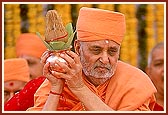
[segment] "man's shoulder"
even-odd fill
[[[134,84],[135,81],[135,84],[141,84],[143,83],[152,84],[151,80],[150,79],[147,74],[138,68],[124,62],[120,61],[119,60],[118,65],[116,71],[115,76],[120,82],[121,80],[125,82],[126,81],[130,83],[130,82]]]
[[[118,61],[117,70],[118,72],[119,70],[121,74],[122,72],[126,74],[129,74],[134,75],[135,73],[139,75],[146,76],[147,76],[146,73],[145,73],[140,69],[139,68],[134,66],[122,61]]]
[[[138,87],[142,85],[142,84],[147,87],[154,88],[154,86],[151,81],[147,74],[138,68],[124,62],[120,61],[118,63],[117,70],[115,76],[116,77],[118,82],[122,81],[125,85],[128,84],[129,84],[129,87],[131,83],[133,87],[137,86]]]

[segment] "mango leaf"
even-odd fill
[[[56,41],[54,42],[49,42],[49,44],[52,48],[54,50],[61,50],[65,44],[65,42],[60,41]]]
[[[73,35],[73,30],[72,23],[68,23],[65,28],[67,30],[68,34],[68,39],[71,35],[72,33]]]
[[[64,49],[70,48],[70,47],[72,43],[72,41],[76,32],[72,33],[72,35],[68,38],[68,42],[64,44],[66,45],[62,46],[64,47]]]
[[[46,47],[50,50],[54,50],[53,49],[47,42],[44,41],[46,40],[43,40],[39,32],[36,32],[36,33],[42,41]]]
[[[75,34],[75,31],[73,34],[73,30],[72,23],[68,23],[65,28],[66,28],[66,29],[68,33],[68,40],[63,47],[65,49],[70,48],[71,45]]]

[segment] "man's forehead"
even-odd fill
[[[121,46],[115,42],[111,40],[99,40],[97,41],[92,41],[82,42],[86,45],[90,45],[88,46],[93,45],[101,45],[106,46],[104,45],[113,46]]]
[[[25,85],[25,82],[23,81],[13,80],[8,81],[4,82],[4,87],[6,90],[9,89],[17,89],[15,88],[20,89]]]

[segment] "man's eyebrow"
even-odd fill
[[[108,48],[110,49],[114,49],[118,50],[118,47],[116,46],[112,46]]]
[[[96,48],[103,48],[97,45],[93,45],[89,47],[89,49]]]

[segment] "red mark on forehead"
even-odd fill
[[[12,82],[10,82],[9,85],[12,86],[15,84]]]

